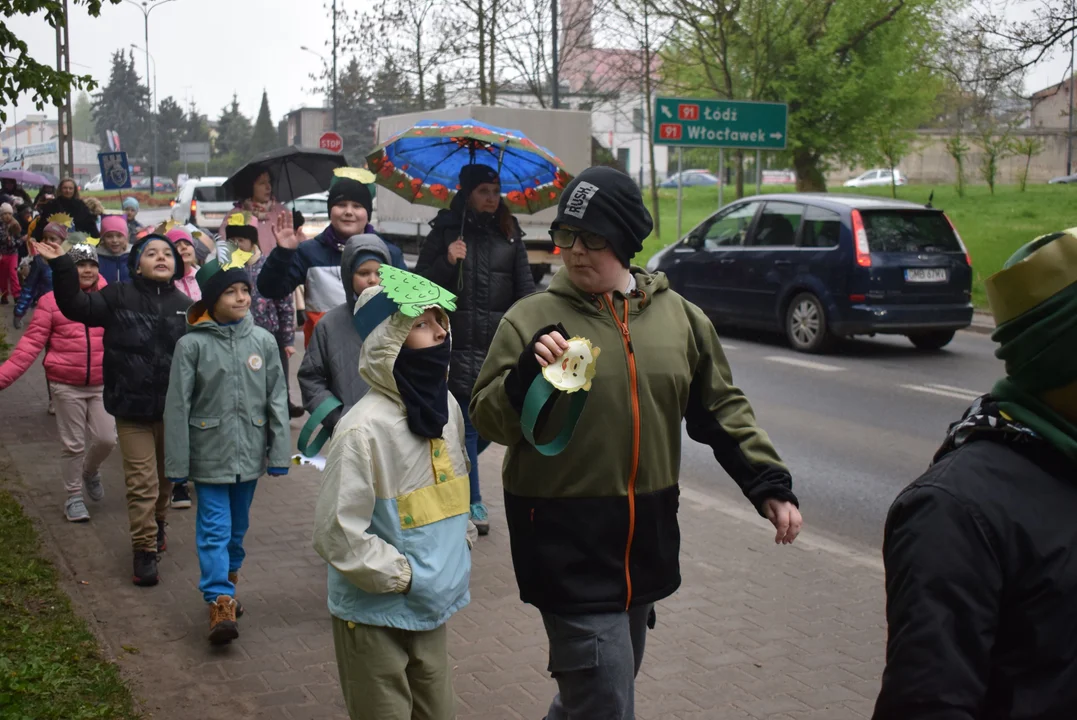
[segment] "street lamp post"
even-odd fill
[[[158,138],[156,118],[158,109],[157,97],[156,63],[154,58],[148,51],[148,49],[141,48],[133,43],[129,46],[136,50],[144,50],[152,62],[153,68],[153,86],[152,90],[153,118],[153,166],[150,179],[151,194],[154,194],[155,182],[157,169],[158,153]]]
[[[150,76],[150,60],[148,34],[148,21],[150,13],[155,9],[174,0],[160,0],[152,4],[145,0],[138,2],[134,0],[124,0],[139,9],[144,14],[144,32],[146,63],[146,75],[148,84]],[[155,184],[154,180],[157,170],[157,129],[156,106],[151,119],[151,129],[154,140],[154,147],[153,160],[151,169],[150,190],[152,196],[155,192]]]

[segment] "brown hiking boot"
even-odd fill
[[[210,620],[210,628],[209,639],[212,644],[226,644],[239,636],[238,627],[236,619],[236,601],[231,597],[224,595],[219,595],[215,602],[209,604]]]
[[[228,581],[233,584],[234,588],[238,583],[238,572],[228,572]],[[244,610],[240,601],[236,598],[236,617],[242,617]]]

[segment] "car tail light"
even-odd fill
[[[553,255],[560,255],[561,253],[561,248],[556,246],[555,246],[553,250]]]
[[[171,201],[170,202],[170,208],[174,208],[176,206],[176,202],[177,201],[173,200]]]
[[[864,302],[867,300],[867,296],[863,294],[851,294],[848,299],[852,302]]]
[[[855,209],[851,211],[851,215],[857,264],[862,267],[871,267],[872,263],[869,245],[866,232],[860,212]]]
[[[972,268],[972,263],[971,256],[961,237],[956,228],[948,216],[947,217],[944,212],[943,216],[947,221],[957,240],[961,249],[964,253],[968,266]]]
[[[190,208],[191,215],[195,215],[197,212],[197,201],[193,199],[192,199],[191,203]]]

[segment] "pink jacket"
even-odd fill
[[[6,389],[31,367],[42,350],[46,350],[44,361],[45,374],[49,381],[78,386],[103,385],[103,344],[104,328],[89,328],[85,325],[68,319],[58,309],[53,292],[41,296],[31,322],[7,361],[0,365],[0,389]],[[102,276],[98,282],[98,291],[108,283]]]
[[[290,221],[292,213],[287,207],[277,201],[273,201],[268,209],[265,219],[257,221],[259,247],[264,255],[268,256],[277,245],[272,229],[281,213],[287,213]],[[227,214],[218,230],[219,237],[224,238],[228,220]],[[250,209],[249,203],[238,203],[233,210]]]
[[[197,268],[192,267],[187,271],[183,277],[175,282],[176,288],[193,301],[198,302],[201,298],[201,291],[196,281]]]

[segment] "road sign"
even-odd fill
[[[337,153],[341,153],[343,149],[343,139],[338,133],[329,131],[322,134],[319,140],[319,148],[331,151]]]
[[[210,142],[180,142],[180,160],[186,163],[208,162],[210,158]]]
[[[772,150],[783,150],[786,146],[787,124],[787,105],[782,103],[757,102],[658,97],[656,101],[655,123],[653,131],[655,145],[663,145]]]
[[[131,179],[126,152],[98,153],[99,166],[104,189],[109,190],[114,190],[131,188]]]

